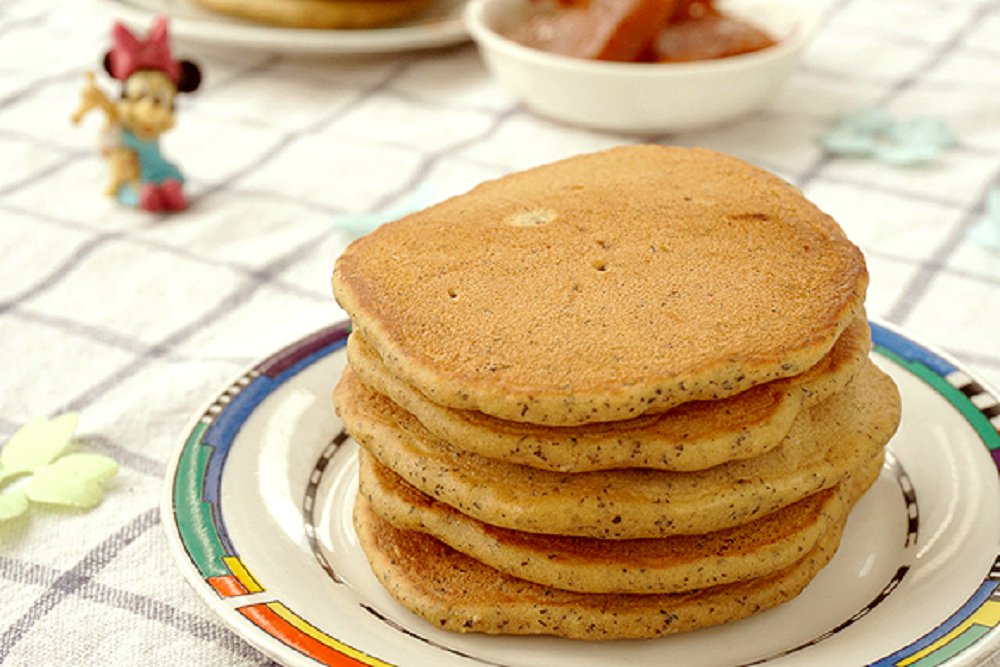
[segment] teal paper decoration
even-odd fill
[[[994,251],[1000,251],[1000,188],[993,186],[987,192],[985,203],[986,217],[968,232],[973,240]]]
[[[954,134],[943,119],[933,116],[918,116],[896,120],[881,109],[868,109],[845,114],[839,118],[834,127],[821,137],[820,143],[827,152],[837,156],[874,159],[895,166],[913,166],[930,162],[936,159],[942,151],[957,144]]]
[[[393,221],[420,210],[429,206],[437,201],[433,192],[426,186],[420,186],[410,193],[394,206],[377,212],[349,214],[337,216],[334,220],[335,227],[351,238],[359,237],[372,231],[382,224]]]

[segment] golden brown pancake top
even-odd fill
[[[800,373],[819,361],[862,307],[868,277],[861,253],[834,222],[785,181],[731,157],[703,149],[632,146],[573,158],[484,183],[468,193],[386,225],[351,244],[335,265],[333,285],[336,297],[392,372],[441,405],[476,410],[510,420],[556,425],[618,420],[663,410],[691,400],[723,398],[768,380]]]

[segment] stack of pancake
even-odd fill
[[[863,307],[868,277],[863,258],[835,223],[786,182],[731,157],[701,149],[631,146],[569,159],[482,184],[468,193],[384,226],[353,243],[337,261],[333,278],[335,297],[353,318],[347,366],[333,397],[346,429],[361,445],[355,528],[376,576],[394,597],[437,627],[463,632],[542,634],[588,639],[655,637],[746,617],[796,596],[835,553],[850,509],[879,474],[885,445],[899,422],[899,396],[891,380],[868,360],[870,334]]]

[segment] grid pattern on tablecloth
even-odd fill
[[[0,606],[0,664],[270,664],[219,624],[180,582],[160,532],[158,506],[162,469],[190,418],[213,392],[250,362],[341,316],[326,289],[331,262],[348,239],[335,225],[336,216],[391,208],[422,187],[439,199],[512,170],[637,139],[562,127],[533,116],[487,77],[473,49],[466,47],[372,59],[303,60],[251,51],[213,53],[182,45],[177,52],[197,58],[207,72],[204,89],[180,102],[178,127],[164,141],[187,174],[194,208],[182,216],[156,217],[121,208],[102,196],[104,167],[94,148],[99,123],[91,117],[78,129],[69,124],[85,71],[106,51],[108,20],[89,3],[51,0],[8,0],[0,9],[0,363],[0,436],[6,436],[32,417],[80,409],[86,446],[121,461],[122,473],[103,503],[91,513],[67,516],[45,511],[0,529],[0,575],[9,601]],[[824,26],[797,73],[765,110],[736,125],[677,136],[642,137],[644,141],[708,146],[735,154],[790,178],[839,221],[866,253],[872,276],[868,312],[900,325],[966,362],[993,384],[1000,385],[1000,341],[991,327],[1000,308],[1000,255],[967,239],[968,230],[984,218],[986,190],[1000,184],[1000,1],[913,3],[908,0],[823,0]],[[911,171],[859,160],[830,159],[815,142],[837,114],[873,104],[901,116],[932,112],[948,117],[961,142],[936,164]]]

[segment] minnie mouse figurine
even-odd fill
[[[201,83],[201,73],[197,65],[187,60],[174,60],[171,54],[166,17],[159,17],[154,22],[145,40],[138,39],[118,21],[112,27],[113,46],[104,58],[103,65],[110,76],[122,82],[120,98],[114,102],[96,85],[94,72],[88,72],[79,107],[71,118],[76,124],[92,109],[99,108],[105,114],[106,124],[100,151],[109,164],[111,178],[105,192],[123,204],[155,212],[184,210],[188,205],[182,189],[184,178],[178,168],[161,155],[158,137],[175,125],[175,95],[195,91]]]

